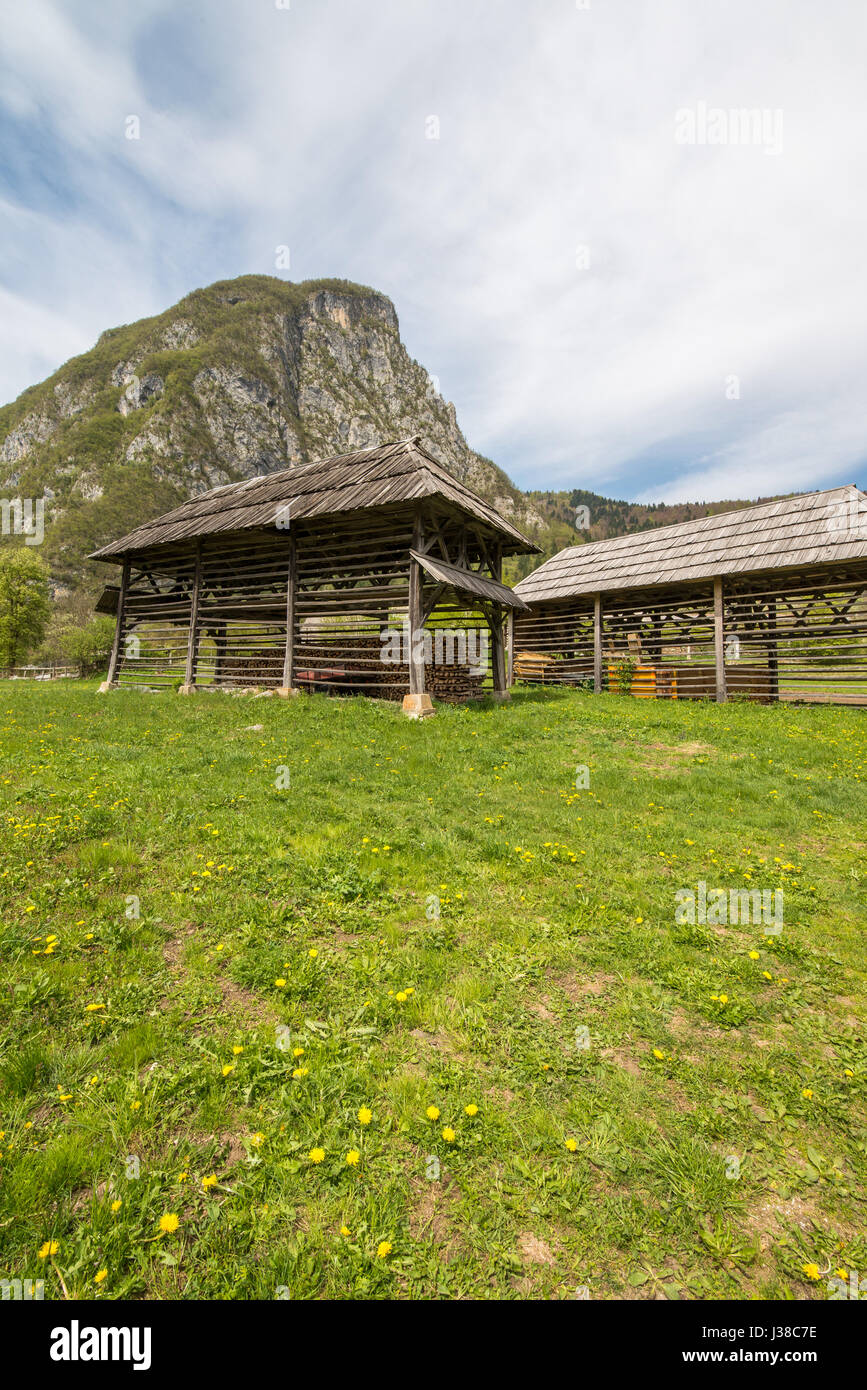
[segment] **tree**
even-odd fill
[[[115,619],[99,614],[89,622],[86,626],[68,629],[61,637],[61,643],[65,655],[70,662],[80,667],[82,674],[87,674],[107,664],[115,632]]]
[[[42,641],[50,615],[49,581],[48,570],[41,558],[28,547],[3,547],[0,551],[0,667],[12,667],[21,662],[32,648]]]

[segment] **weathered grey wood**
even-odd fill
[[[769,676],[769,692],[771,700],[777,700],[779,696],[779,672],[777,622],[777,602],[775,597],[770,597],[767,603],[768,615],[767,622],[769,635],[767,645],[767,661]]]
[[[286,635],[283,674],[283,688],[290,691],[293,687],[294,669],[295,621],[297,569],[297,550],[296,539],[294,533],[288,537],[286,614]]]
[[[114,635],[107,676],[107,684],[113,684],[116,680],[116,676],[122,637],[122,631],[125,617],[126,601],[130,575],[130,561],[127,557],[123,562],[121,582],[119,592],[115,634]]]
[[[514,647],[515,640],[514,631],[514,610],[509,610],[507,618],[507,671],[506,680],[507,688],[510,689],[514,686],[514,662],[515,658]]]
[[[665,584],[692,583],[724,575],[769,572],[867,558],[867,495],[852,485],[808,493],[566,548],[516,584],[516,593],[528,603],[535,604],[598,592],[609,593]]]
[[[420,563],[410,556],[408,611],[409,641],[409,672],[410,694],[416,695],[425,694],[425,670],[423,652],[416,651],[416,634],[422,632],[424,620],[422,595],[423,573]],[[424,540],[422,515],[420,509],[416,513],[413,534],[413,550],[421,553]]]
[[[199,636],[199,611],[201,592],[202,554],[201,546],[199,542],[196,547],[195,565],[191,603],[188,645],[185,678],[185,685],[189,687],[194,686]]]
[[[506,669],[503,614],[498,605],[491,605],[491,620],[490,624],[492,647],[492,675],[493,687],[495,694],[507,694],[508,688]]]
[[[725,665],[724,630],[723,581],[717,577],[714,581],[714,642],[716,699],[718,703],[724,703],[727,699]]]
[[[603,670],[602,635],[602,601],[601,594],[595,594],[594,599],[594,655],[593,659],[594,681],[594,691],[599,694],[603,688],[602,680]]]

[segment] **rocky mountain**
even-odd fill
[[[45,555],[61,589],[97,585],[96,568],[83,560],[90,549],[194,494],[215,486],[388,440],[420,434],[430,451],[525,530],[545,531],[545,518],[492,462],[470,449],[458,425],[453,404],[443,399],[427,371],[409,356],[401,340],[396,312],[389,299],[373,290],[343,281],[292,283],[265,276],[246,276],[195,291],[163,314],[103,333],[95,346],[0,411],[0,495],[36,498],[47,494]]]
[[[47,499],[44,555],[50,564],[58,595],[87,594],[102,584],[103,571],[84,559],[90,550],[192,495],[215,486],[388,440],[419,434],[433,454],[541,545],[545,555],[581,540],[681,518],[671,507],[641,508],[582,493],[521,493],[496,465],[470,448],[459,427],[454,406],[440,395],[427,371],[406,353],[392,301],[372,289],[336,279],[294,283],[267,276],[245,276],[195,291],[160,315],[104,332],[92,348],[0,410],[0,496]],[[591,499],[589,529],[575,531],[574,514],[579,499]],[[516,579],[539,561],[521,556],[506,578]],[[694,507],[697,515],[726,504]]]

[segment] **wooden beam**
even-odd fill
[[[504,698],[508,696],[503,620],[503,613],[499,604],[490,604],[490,610],[489,623],[492,641],[492,671],[493,689],[495,697]]]
[[[109,687],[116,682],[116,678],[125,613],[126,600],[129,587],[130,571],[130,561],[127,557],[123,563],[121,581],[119,592],[116,625],[105,686]]]
[[[410,694],[420,695],[425,693],[425,673],[423,648],[420,657],[416,651],[416,634],[422,631],[424,622],[422,599],[423,578],[421,564],[410,556],[408,611],[409,639],[409,676]],[[413,535],[413,549],[421,554],[424,537],[421,509],[416,512]]]
[[[202,549],[201,542],[197,542],[196,549],[193,589],[191,597],[191,606],[188,645],[184,686],[188,691],[194,689],[199,633],[199,611],[201,591],[202,561]]]
[[[507,622],[507,669],[506,680],[507,688],[510,689],[514,686],[514,662],[515,658],[514,647],[514,610],[510,609],[508,613]]]
[[[602,681],[603,668],[602,649],[602,605],[601,594],[595,594],[594,599],[594,691],[599,694],[603,689]]]
[[[282,688],[288,692],[293,688],[294,672],[295,610],[295,602],[297,575],[297,550],[295,535],[290,533],[288,540],[287,586],[286,595],[286,632]]]
[[[723,583],[722,578],[715,578],[714,583],[713,595],[714,601],[714,640],[716,701],[723,704],[727,699],[725,665],[724,631]]]
[[[775,597],[770,597],[767,604],[767,627],[768,631],[767,652],[767,661],[769,676],[770,698],[775,701],[779,699],[779,658],[777,627],[777,605]]]

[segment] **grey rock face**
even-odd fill
[[[0,462],[9,463],[13,478],[39,458],[41,449],[62,429],[62,458],[51,462],[51,478],[63,483],[66,496],[78,478],[77,496],[95,504],[102,494],[101,464],[88,456],[75,433],[93,402],[103,418],[115,411],[130,425],[118,433],[98,425],[119,463],[140,464],[154,478],[193,496],[211,487],[387,441],[417,435],[445,466],[494,503],[519,526],[530,527],[541,520],[530,502],[510,488],[494,467],[470,449],[458,425],[454,405],[443,398],[437,379],[411,358],[401,341],[397,314],[389,299],[374,291],[313,286],[306,297],[286,294],[284,309],[278,296],[246,287],[243,281],[216,302],[231,306],[231,317],[215,322],[197,308],[195,325],[181,307],[170,319],[125,330],[123,357],[108,369],[95,354],[92,376],[82,375],[81,359],[71,383],[61,371],[47,398],[23,415],[0,442]],[[154,370],[142,373],[142,364],[155,357]],[[163,367],[158,354],[172,354]]]
[[[132,373],[127,379],[126,387],[118,403],[117,408],[122,415],[127,416],[130,412],[144,408],[163,393],[164,387],[164,380],[157,374],[150,374],[141,378]]]

